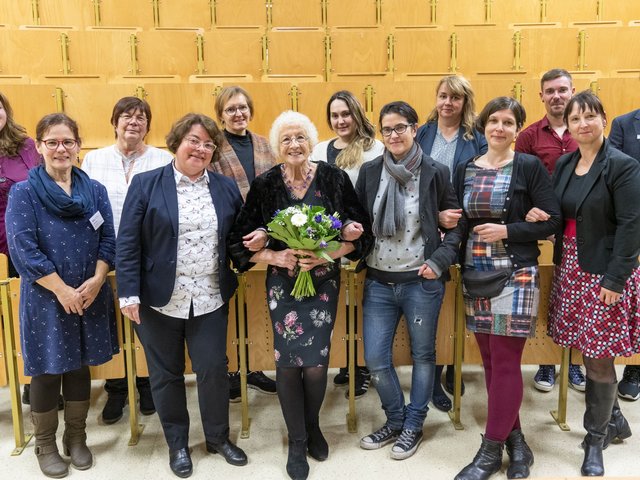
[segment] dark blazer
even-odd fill
[[[176,272],[178,232],[178,200],[173,165],[169,165],[139,174],[132,179],[124,204],[116,245],[116,275],[119,297],[139,296],[142,304],[160,308],[168,303],[173,292]],[[223,301],[227,302],[237,289],[237,279],[229,264],[226,247],[226,240],[236,215],[242,205],[242,198],[234,181],[222,175],[208,171],[210,190],[218,221],[219,284]]]
[[[561,224],[561,214],[559,202],[554,194],[549,174],[540,160],[536,156],[515,152],[512,175],[502,215],[498,223],[507,225],[508,238],[502,241],[504,246],[512,261],[513,267],[517,269],[538,264],[539,250],[537,240],[545,239],[556,232]],[[466,164],[459,166],[455,173],[454,182],[459,203],[463,205],[465,175],[467,165],[474,160],[470,159]],[[534,207],[538,207],[550,215],[550,219],[542,222],[526,222],[525,218],[528,211]],[[465,231],[465,235],[461,249],[461,264],[464,265],[465,246],[469,231]],[[467,224],[470,229],[477,223],[486,223],[486,221],[479,222],[468,219]]]
[[[640,161],[640,109],[628,113],[615,118],[612,123],[609,137],[608,138],[613,147]]]
[[[452,175],[460,163],[465,163],[470,159],[487,152],[487,142],[484,135],[474,129],[472,132],[474,139],[468,140],[464,138],[465,129],[460,127],[454,155],[454,162],[451,171]],[[419,128],[416,135],[416,140],[426,154],[429,155],[433,146],[437,132],[437,121],[432,121],[426,123]]]
[[[249,261],[254,254],[243,247],[242,236],[258,228],[266,228],[276,211],[291,205],[289,192],[282,178],[281,167],[277,165],[253,181],[244,206],[238,216],[232,231],[228,239],[229,249],[235,268],[245,272],[255,264]],[[345,257],[357,261],[369,252],[373,240],[369,218],[357,199],[350,179],[346,172],[325,162],[313,162],[317,165],[316,180],[316,188],[320,192],[323,206],[328,214],[337,212],[342,221],[352,220],[362,224],[364,231],[359,240],[352,242],[356,249]],[[286,248],[285,243],[272,240],[271,249],[282,250]]]
[[[604,275],[601,286],[621,294],[627,280],[638,263],[638,256],[640,252],[640,209],[637,204],[640,197],[640,163],[612,146],[606,138],[584,181],[582,196],[577,205],[575,214],[578,263],[583,270],[590,273]],[[559,157],[553,179],[554,190],[558,198],[562,199],[565,190],[580,158],[580,151]],[[560,264],[562,251],[562,232],[558,231],[554,248],[554,263]]]
[[[448,230],[442,229],[445,234],[442,241],[438,223],[438,213],[443,210],[459,208],[450,180],[449,168],[437,162],[423,153],[419,182],[419,208],[421,232],[424,243],[424,260],[430,260],[441,270],[443,279],[449,279],[448,269],[450,265],[455,263],[465,223],[464,217],[459,221],[457,227]],[[356,186],[356,192],[361,204],[365,207],[370,218],[373,218],[373,207],[380,183],[383,166],[383,157],[381,156],[371,161],[364,163],[361,167]],[[359,267],[364,266],[364,260]]]

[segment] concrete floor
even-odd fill
[[[344,397],[345,388],[334,387],[331,381],[336,371],[331,369],[327,394],[321,415],[321,426],[330,446],[330,459],[321,463],[310,458],[310,479],[423,480],[452,479],[458,471],[471,461],[477,450],[486,417],[486,396],[482,371],[479,366],[466,366],[464,373],[466,388],[462,408],[462,420],[465,430],[455,431],[447,414],[431,408],[424,429],[424,441],[415,455],[403,462],[390,459],[390,446],[373,452],[359,449],[359,438],[378,428],[385,420],[374,388],[357,401],[358,417],[358,434],[349,434],[346,427],[347,402]],[[249,464],[243,468],[227,465],[220,456],[206,454],[197,405],[195,378],[191,375],[187,380],[191,420],[191,439],[194,479],[255,479],[266,480],[286,478],[286,432],[277,397],[250,390],[251,435],[249,439],[239,439],[240,423],[240,404],[232,404],[230,409],[231,437],[249,455]],[[70,470],[70,478],[98,480],[115,479],[156,480],[176,478],[168,467],[168,452],[157,415],[139,417],[145,428],[138,446],[127,447],[129,435],[128,413],[116,424],[109,426],[102,424],[99,414],[107,398],[100,381],[94,381],[92,389],[92,407],[88,421],[88,442],[95,456],[95,466],[87,471]],[[531,381],[537,367],[524,366],[525,392],[521,414],[524,432],[535,455],[532,478],[579,478],[582,453],[579,445],[584,435],[582,428],[583,394],[573,390],[569,391],[568,422],[572,431],[562,432],[548,413],[557,406],[557,389],[550,393],[540,393],[533,388]],[[9,456],[14,446],[8,388],[1,388],[0,393],[0,470],[2,479],[17,479],[46,478],[40,473],[34,454],[32,441],[20,456]],[[636,434],[622,444],[612,446],[605,451],[605,467],[608,478],[640,478],[639,456],[640,438],[640,403],[620,401],[622,408]],[[399,368],[404,389],[408,391],[411,368]],[[493,476],[492,480],[506,477],[507,456],[501,472]],[[25,407],[26,430],[31,431],[27,407]],[[62,425],[58,433],[59,446],[62,433]]]

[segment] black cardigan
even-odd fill
[[[640,208],[637,203],[640,198],[640,163],[612,146],[609,141],[605,139],[585,180],[584,190],[575,211],[578,258],[579,265],[586,272],[603,275],[602,287],[621,293],[627,280],[638,263],[638,256],[640,252]],[[566,188],[580,158],[580,151],[562,156],[557,162],[553,179],[554,190],[558,198],[562,198]],[[557,232],[554,250],[554,263],[560,264],[562,251],[562,228]]]
[[[549,175],[542,163],[537,157],[516,152],[513,161],[513,170],[511,180],[502,213],[499,223],[507,226],[507,239],[502,240],[504,247],[511,259],[514,269],[537,265],[539,250],[537,241],[544,239],[556,232],[561,223],[560,205],[554,193]],[[463,205],[465,172],[468,165],[476,159],[472,159],[457,167],[454,177],[454,184],[460,205]],[[534,207],[540,208],[551,216],[548,220],[540,222],[526,222],[525,217],[528,211]],[[464,258],[468,233],[467,229],[463,238],[463,244],[460,249],[460,263],[464,266]],[[475,223],[468,219],[467,227],[472,229]]]
[[[228,237],[229,254],[233,261],[234,267],[241,271],[246,271],[254,265],[250,260],[254,253],[243,247],[242,237],[258,228],[266,228],[277,210],[284,209],[291,205],[289,193],[282,177],[280,165],[276,165],[253,181],[247,195],[246,202],[239,213]],[[362,236],[353,243],[355,250],[346,256],[350,259],[356,261],[367,255],[372,245],[373,239],[369,217],[358,201],[352,184],[346,172],[325,162],[313,162],[317,165],[316,178],[316,185],[321,195],[322,203],[328,214],[338,213],[342,222],[349,220],[361,223],[364,229]],[[287,246],[282,242],[272,240],[271,250],[283,250]]]

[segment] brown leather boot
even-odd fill
[[[56,433],[58,426],[58,409],[56,408],[46,412],[31,412],[31,417],[34,429],[35,443],[35,451],[41,471],[45,475],[52,478],[61,478],[68,475],[68,466],[59,454],[56,442]]]
[[[86,445],[86,420],[90,404],[89,400],[84,401],[65,401],[64,415],[65,423],[65,429],[63,439],[64,454],[71,457],[71,463],[76,469],[83,470],[89,469],[93,464],[93,457],[91,452]]]

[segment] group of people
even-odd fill
[[[14,122],[7,98],[0,96],[1,191],[6,199],[6,237],[15,272],[21,276],[20,331],[26,374],[31,376],[31,406],[38,461],[43,474],[59,479],[69,472],[56,444],[58,394],[62,386],[65,413],[64,452],[78,470],[92,467],[94,458],[86,443],[86,419],[89,406],[90,378],[88,366],[107,362],[118,350],[112,292],[104,280],[115,266],[120,309],[132,322],[146,353],[150,380],[137,379],[142,413],[157,411],[169,449],[169,468],[181,478],[192,474],[184,374],[186,342],[196,379],[206,450],[239,467],[249,462],[246,453],[229,439],[230,386],[235,378],[227,369],[226,344],[229,301],[238,286],[234,268],[242,273],[257,263],[267,264],[266,297],[273,326],[276,383],[260,372],[252,373],[268,393],[277,393],[288,434],[287,474],[294,480],[309,477],[308,455],[321,462],[330,456],[319,415],[326,389],[331,340],[337,310],[342,258],[357,262],[357,271],[366,268],[362,317],[365,364],[357,369],[361,385],[375,384],[384,413],[380,428],[360,439],[360,447],[371,451],[392,443],[390,456],[398,461],[413,456],[421,443],[430,400],[440,409],[450,409],[434,359],[437,324],[450,266],[462,265],[466,323],[480,347],[488,395],[486,431],[476,456],[455,478],[462,480],[486,479],[501,468],[504,448],[509,456],[508,478],[528,478],[534,458],[522,431],[519,416],[524,386],[519,362],[527,339],[535,334],[539,299],[538,240],[554,237],[555,270],[547,328],[555,343],[580,351],[586,368],[583,476],[604,475],[603,448],[632,434],[616,400],[618,387],[613,360],[639,352],[640,210],[624,208],[640,195],[640,158],[624,154],[626,133],[605,140],[606,115],[600,99],[588,90],[574,95],[570,73],[556,68],[543,76],[541,98],[547,107],[562,116],[563,125],[547,123],[523,130],[527,116],[521,104],[509,97],[494,98],[476,115],[473,89],[465,77],[445,76],[437,86],[435,107],[422,127],[416,109],[402,100],[383,105],[377,122],[381,143],[355,95],[340,90],[327,103],[327,121],[337,137],[319,144],[317,129],[306,115],[288,110],[275,119],[268,140],[247,130],[254,108],[247,90],[228,86],[217,96],[216,111],[221,127],[205,114],[189,113],[174,123],[166,138],[169,154],[143,143],[152,121],[148,103],[131,96],[117,101],[111,118],[117,144],[87,154],[81,169],[76,167],[81,141],[77,124],[64,113],[47,115],[37,124],[35,142]],[[301,205],[320,206],[341,220],[338,248],[327,253],[334,263],[308,250],[294,249],[269,236],[268,224],[279,210]],[[393,338],[402,315],[406,320],[413,364],[408,404],[392,362]],[[106,424],[121,417],[127,392],[112,384],[107,391],[117,402],[112,412],[103,411]],[[309,272],[316,294],[301,298],[290,294],[299,272]],[[517,147],[521,137],[545,147],[536,155]],[[553,154],[542,134],[561,142],[562,156]]]

